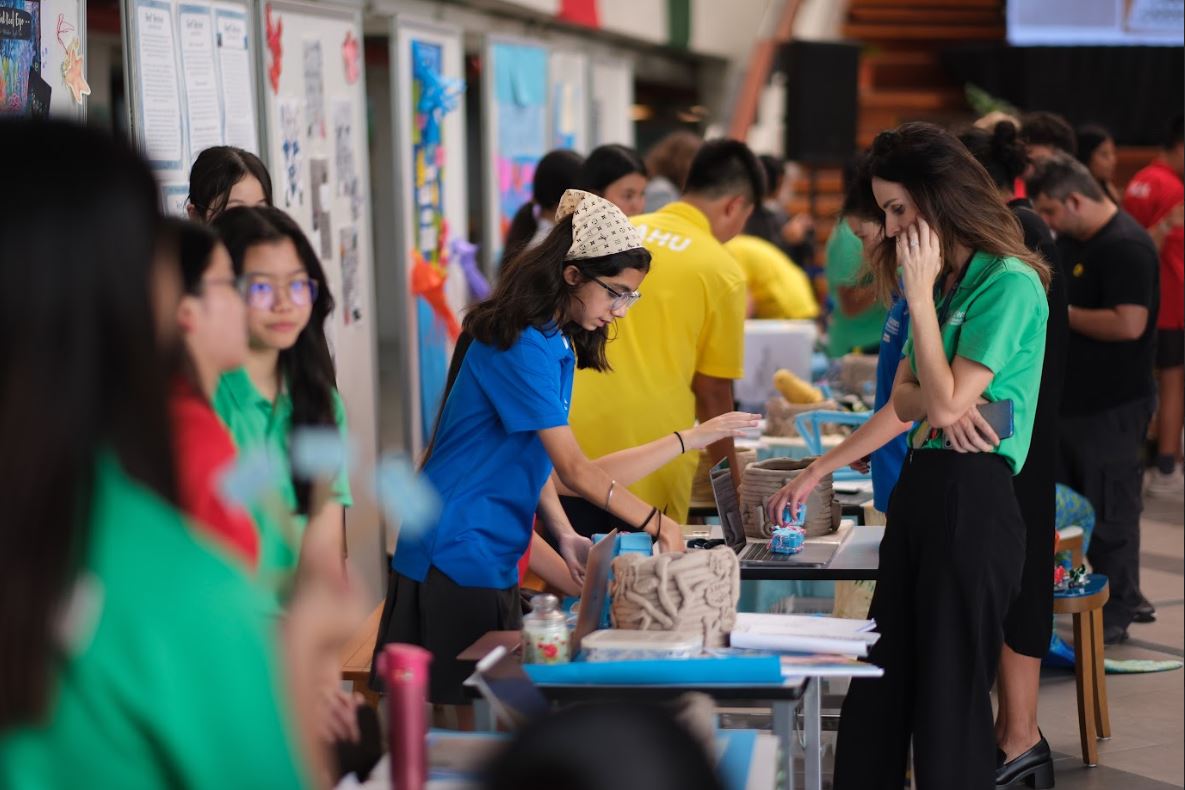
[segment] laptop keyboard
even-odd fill
[[[741,554],[740,559],[745,560],[776,560],[788,558],[793,555],[781,555],[771,552],[768,543],[752,543],[747,545],[745,551]]]

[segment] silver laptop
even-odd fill
[[[769,540],[748,539],[745,533],[739,501],[727,459],[723,459],[710,470],[710,481],[725,541],[737,554],[742,567],[824,567],[830,562],[839,545],[835,540],[809,539],[804,543],[803,550],[797,554],[781,554],[770,551]]]

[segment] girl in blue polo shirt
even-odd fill
[[[423,533],[400,533],[377,647],[392,641],[420,644],[433,653],[429,697],[436,704],[464,704],[461,685],[471,667],[455,660],[458,654],[488,631],[520,628],[521,613],[517,587],[517,563],[530,541],[536,512],[555,537],[562,557],[573,572],[579,576],[590,543],[571,529],[550,478],[552,470],[566,487],[657,538],[665,550],[683,550],[681,527],[616,484],[607,473],[584,456],[567,423],[575,367],[606,370],[605,346],[611,326],[641,295],[637,292],[651,261],[632,225],[615,205],[590,193],[570,189],[561,200],[554,228],[541,244],[521,253],[506,264],[494,294],[467,314],[463,327],[473,338],[442,412],[423,472],[442,497],[443,507],[437,526]]]

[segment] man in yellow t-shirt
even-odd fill
[[[732,410],[732,381],[743,376],[743,339],[747,289],[742,269],[722,245],[738,234],[764,191],[764,174],[758,161],[745,144],[730,139],[705,142],[690,167],[683,198],[654,213],[632,217],[652,258],[650,270],[640,289],[642,297],[611,333],[606,349],[612,372],[577,371],[569,422],[587,457],[595,458],[651,441]],[[680,523],[685,521],[699,452],[684,455],[630,487],[638,496]],[[713,461],[728,455],[735,471],[733,441],[725,439],[707,450]]]
[[[740,265],[746,277],[752,308],[750,317],[758,319],[812,319],[818,317],[819,309],[809,278],[799,266],[774,245],[757,236],[739,235],[724,246]]]

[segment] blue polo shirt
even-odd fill
[[[902,351],[909,333],[909,319],[908,304],[904,298],[899,298],[888,312],[882,332],[876,374],[875,410],[879,410],[889,402],[898,366],[903,356]],[[897,481],[908,450],[907,434],[903,433],[872,453],[871,460],[871,474],[873,483],[874,505],[880,512],[887,512],[889,500]]]
[[[525,329],[512,347],[503,351],[475,340],[469,348],[443,411],[432,453],[423,473],[439,492],[443,505],[437,526],[425,532],[400,535],[392,565],[395,572],[422,582],[433,565],[461,586],[505,589],[518,584],[517,562],[528,547],[538,500],[553,467],[537,431],[567,425],[576,360],[568,339],[553,326]]]

